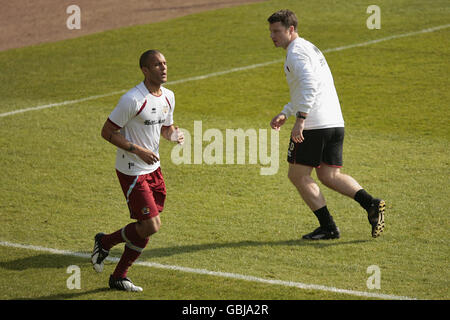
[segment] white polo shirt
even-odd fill
[[[161,126],[169,126],[173,124],[173,114],[175,106],[175,99],[174,94],[171,90],[161,87],[162,94],[159,96],[155,96],[150,93],[143,82],[142,82],[122,96],[114,110],[110,114],[108,120],[116,126],[128,141],[152,151],[159,157],[159,146],[161,130]],[[116,164],[116,169],[125,174],[135,176],[150,173],[156,170],[160,165],[159,161],[150,165],[146,163],[136,155],[117,147]]]
[[[290,43],[287,49],[287,53],[284,68],[290,91],[291,101],[284,108],[282,112],[288,117],[294,115],[299,111],[309,113],[305,122],[305,129],[319,129],[337,127],[344,127],[344,121],[341,110],[339,101],[331,72],[325,58],[319,49],[311,43],[300,37]]]

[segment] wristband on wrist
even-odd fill
[[[303,116],[300,111],[296,113],[296,117],[299,118],[306,119],[306,116]]]

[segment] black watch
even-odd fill
[[[300,111],[296,113],[296,117],[299,118],[306,119],[306,117],[302,115]]]

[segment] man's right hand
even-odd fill
[[[285,123],[286,119],[287,119],[285,114],[284,113],[280,113],[274,117],[271,121],[270,124],[271,128],[277,131],[279,131],[282,125]]]
[[[150,165],[155,163],[159,161],[159,159],[155,153],[150,150],[134,145],[135,146],[135,150],[133,150],[133,154],[134,153],[145,162]]]
[[[104,126],[103,126],[101,134],[103,138],[119,148],[135,154],[148,164],[153,164],[159,161],[158,156],[152,151],[132,143],[125,139],[125,137],[121,134],[119,129],[110,121],[106,120]]]

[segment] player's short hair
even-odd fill
[[[295,31],[297,32],[298,22],[297,15],[296,17],[295,13],[288,9],[282,9],[272,14],[267,20],[270,24],[274,23],[279,22],[286,28],[288,28],[293,25]]]
[[[140,58],[139,62],[140,68],[144,67],[145,65],[147,68],[148,64],[148,59],[150,56],[154,56],[162,53],[158,50],[152,49],[153,50],[148,50],[143,53]]]

